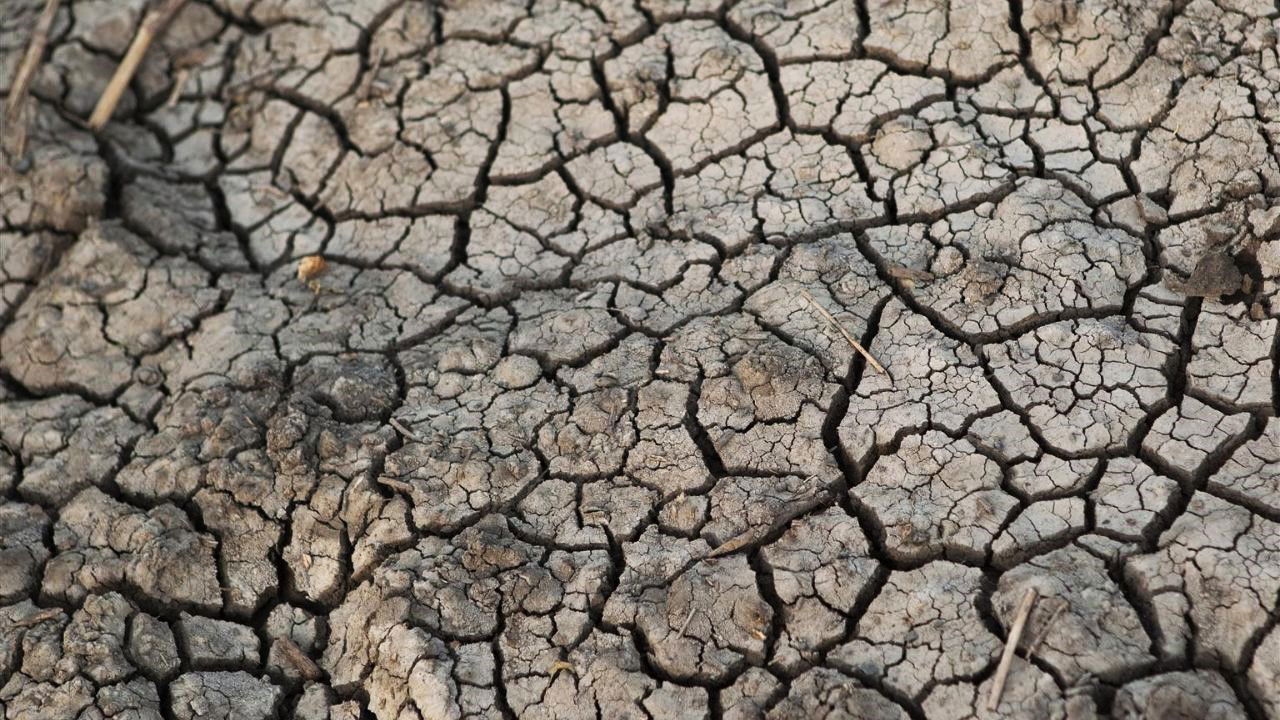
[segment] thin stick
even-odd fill
[[[13,623],[13,627],[24,627],[37,624],[57,617],[63,612],[57,608],[49,608],[40,611],[26,617],[18,620]]]
[[[853,349],[860,353],[879,373],[888,375],[886,369],[826,310],[813,297],[807,290],[802,290],[803,295],[816,311],[820,313],[827,321],[831,325],[841,333]]]
[[[572,663],[564,660],[558,660],[553,662],[550,668],[550,671],[553,678],[561,671],[567,671],[576,676],[578,673]]]
[[[987,705],[988,711],[995,711],[998,707],[1012,662],[1027,621],[1037,598],[1037,590],[1033,587],[1029,587],[1024,594],[1018,608],[997,669]]]
[[[358,91],[358,101],[362,102],[366,102],[370,99],[377,73],[379,72],[385,52],[385,48],[379,47],[376,52],[371,68],[362,83]]]
[[[312,681],[319,679],[322,675],[321,669],[310,657],[305,654],[297,644],[287,637],[280,637],[275,640],[284,656],[305,680]]]
[[[183,53],[175,59],[174,66],[176,70],[170,94],[163,107],[170,108],[177,104],[193,69],[206,61],[208,54],[207,49],[197,48]]]
[[[389,422],[396,430],[406,437],[417,442],[424,443],[420,438],[401,423],[394,418],[390,418]]]
[[[1028,642],[1024,650],[1024,657],[1029,660],[1033,654],[1043,642],[1052,628],[1054,622],[1061,613],[1068,605],[1067,601],[1060,599],[1053,610],[1045,621],[1034,639]]]
[[[190,73],[189,68],[180,68],[176,73],[171,91],[163,107],[168,108],[172,108],[178,103]]]
[[[385,485],[394,489],[408,493],[412,493],[412,486],[406,482],[390,478],[386,478],[379,476],[376,480],[381,484]]]
[[[101,130],[110,119],[119,101],[154,39],[184,4],[186,0],[163,0],[146,12],[130,45],[99,100],[87,123],[88,127],[93,131]]]
[[[731,553],[748,545],[756,539],[757,533],[749,530],[732,538],[713,549],[708,555],[709,558],[714,558]]]
[[[15,159],[25,156],[27,137],[27,125],[23,116],[31,82],[34,78],[43,58],[50,31],[61,0],[46,0],[46,4],[38,18],[23,59],[15,74],[6,103],[5,124],[8,145]]]
[[[691,620],[695,613],[697,606],[690,603],[691,606],[688,614],[682,624],[676,635],[683,636]]]

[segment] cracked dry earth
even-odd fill
[[[1257,0],[696,0],[362,1],[192,0],[142,65],[111,124],[97,137],[80,127],[130,39],[141,1],[68,0],[59,12],[35,91],[30,154],[0,168],[0,716],[3,720],[607,718],[1118,719],[1280,718],[1280,154],[1280,8]],[[1032,586],[1040,594],[997,712],[985,704],[1019,599]],[[2,0],[0,74],[8,82],[42,1]],[[879,374],[812,305],[826,309],[888,369]],[[300,259],[328,259],[311,288],[296,276]]]

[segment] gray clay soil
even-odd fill
[[[32,91],[30,152],[0,167],[0,720],[454,720],[460,718],[1236,719],[1280,718],[1280,68],[1278,3],[1249,0],[527,0],[192,0],[150,52],[107,128],[95,136],[82,126],[133,34],[142,0],[66,0]],[[7,88],[43,1],[0,0],[0,91]],[[1039,596],[997,713],[985,705],[1019,600],[1033,586]],[[298,263],[317,254],[328,265],[304,283]],[[886,374],[853,349],[839,328],[864,345]]]

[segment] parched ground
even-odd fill
[[[31,152],[0,167],[0,717],[4,720],[451,720],[459,718],[1280,719],[1280,98],[1277,3],[1249,0],[539,0],[192,0],[142,65],[111,124],[96,137],[82,126],[134,31],[141,0],[66,0],[34,89]],[[0,0],[0,82],[7,89],[41,0]],[[1016,607],[1029,587],[1040,594],[997,713],[985,707]],[[325,257],[325,272],[299,280],[301,259]],[[850,347],[859,340],[886,372]]]

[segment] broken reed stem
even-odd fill
[[[379,72],[385,52],[385,48],[379,47],[374,56],[371,68],[362,82],[358,91],[357,97],[360,102],[366,102],[370,99],[377,73]]]
[[[1052,628],[1054,622],[1068,604],[1065,600],[1059,599],[1053,610],[1046,619],[1041,628],[1033,640],[1030,640],[1024,650],[1024,657],[1029,660],[1033,654],[1043,642]]]
[[[888,374],[885,368],[835,319],[833,315],[820,305],[807,290],[801,290],[802,294],[814,309],[821,314],[830,325],[840,332],[853,349],[858,352],[881,374]]]
[[[738,550],[748,545],[755,539],[756,535],[753,531],[749,530],[732,538],[713,549],[708,555],[709,558],[715,558]]]
[[[380,476],[375,480],[379,483],[397,490],[408,493],[412,493],[412,486],[406,482]]]
[[[553,678],[561,671],[567,671],[576,676],[578,675],[578,671],[570,662],[563,660],[557,660],[551,664],[550,671]]]
[[[691,604],[690,610],[677,633],[675,634],[678,636],[683,636],[687,628],[695,613],[696,605]]]
[[[995,711],[998,707],[1016,650],[1026,625],[1027,620],[1033,608],[1037,598],[1037,590],[1033,587],[1029,587],[1024,594],[1019,605],[996,672],[987,705],[988,711]]]
[[[390,418],[389,422],[396,430],[409,439],[417,442],[422,443],[423,441],[399,421],[394,418]]]
[[[187,0],[162,0],[146,12],[130,45],[99,100],[87,123],[90,130],[100,131],[110,119],[119,101],[154,39],[184,4]]]
[[[322,676],[321,669],[301,648],[288,637],[281,637],[276,639],[276,643],[280,648],[285,658],[299,673],[304,680],[315,681]]]
[[[49,34],[61,0],[46,0],[46,4],[37,20],[22,61],[16,70],[6,103],[5,122],[6,146],[15,162],[25,155],[28,129],[24,114],[30,87],[43,58],[48,41]]]
[[[42,610],[24,618],[18,620],[13,623],[13,627],[25,627],[41,623],[58,617],[63,612],[57,608],[50,608]]]
[[[177,104],[194,68],[205,62],[209,58],[207,49],[197,48],[182,53],[174,60],[174,67],[176,71],[173,82],[173,86],[163,107],[170,108]]]
[[[171,108],[175,106],[179,100],[184,88],[190,73],[189,68],[182,68],[177,71],[170,94],[164,104],[164,108]]]

